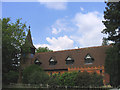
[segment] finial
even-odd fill
[[[30,27],[29,25],[29,29],[30,31]]]

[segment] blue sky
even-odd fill
[[[2,16],[3,18],[10,17],[12,22],[15,22],[16,20],[17,19],[22,18],[21,22],[24,23],[26,22],[27,26],[31,25],[31,31],[34,45],[37,47],[44,47],[46,46],[53,50],[58,50],[73,49],[79,47],[79,48],[84,47],[98,46],[102,44],[102,38],[106,35],[104,35],[100,32],[103,30],[104,26],[102,23],[105,7],[106,6],[104,2],[58,2],[3,2],[2,5]]]

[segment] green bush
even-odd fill
[[[42,71],[42,72],[35,71],[35,72],[30,75],[30,79],[27,81],[31,84],[46,84],[49,79],[49,77],[46,73]]]
[[[59,74],[55,74],[51,76],[50,75],[49,83],[47,84],[54,86],[54,85],[67,86],[75,86],[86,87],[90,87],[90,86],[94,87],[103,86],[103,77],[102,76],[97,74],[98,73],[89,73],[85,71],[86,72],[66,72],[60,75]]]
[[[52,86],[59,85],[59,79],[60,75],[58,74],[52,74],[54,75],[50,76],[48,83],[48,84]]]
[[[77,75],[77,72],[65,72],[67,73],[63,73],[59,78],[59,85],[70,86],[75,86],[75,79]]]
[[[49,78],[48,74],[46,74],[40,66],[36,65],[32,65],[24,69],[23,74],[23,83],[27,83],[28,85],[28,83],[33,84],[43,84],[47,82]]]
[[[58,85],[63,86],[74,86],[87,87],[91,87],[89,86],[95,87],[102,86],[103,84],[103,78],[102,76],[97,74],[98,73],[79,72],[66,72],[60,75],[61,74],[54,74],[50,76],[47,76],[49,75],[45,73],[40,67],[41,66],[36,65],[32,65],[24,69],[23,74],[23,83],[38,84],[48,84],[52,86]]]
[[[85,87],[90,87],[90,86],[94,87],[103,86],[103,77],[102,76],[97,74],[98,73],[91,73],[85,72],[82,72],[78,73],[78,74],[75,80],[75,84],[78,86]]]
[[[101,75],[96,74],[98,73],[92,73],[91,76],[91,86],[96,87],[105,85],[103,83],[103,76]]]
[[[17,82],[19,76],[18,72],[13,71],[9,71],[9,72],[4,74],[3,79],[4,77],[7,83],[6,84],[14,83],[18,83]]]
[[[91,85],[90,84],[91,79],[90,81],[91,78],[89,73],[87,72],[79,72],[76,78],[75,79],[75,85],[83,87],[87,87]]]

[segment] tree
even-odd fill
[[[19,60],[20,60],[21,46],[23,45],[25,38],[25,31],[27,30],[26,25],[20,22],[20,19],[16,19],[18,20],[14,23],[10,22],[10,18],[3,18],[2,21],[2,75],[5,76],[3,75],[7,73],[11,70],[13,70],[13,67],[19,66],[17,65]],[[5,79],[8,77],[6,77],[2,79],[3,83],[9,82]],[[18,70],[17,68],[16,70]]]
[[[107,2],[106,12],[105,10],[104,13],[104,17],[105,21],[103,21],[104,24],[106,28],[102,31],[102,33],[107,34],[108,34],[108,38],[107,39],[112,41],[116,43],[118,43],[119,42],[120,44],[120,1],[118,2]]]
[[[120,58],[120,1],[118,2],[107,2],[106,5],[107,3],[106,11],[104,11],[104,15],[105,21],[103,21],[104,24],[106,28],[101,32],[108,35],[107,40],[110,40],[114,42],[113,46],[112,47],[108,49],[107,54],[107,56],[105,62],[105,71],[110,74],[110,84],[114,86],[116,86],[120,85],[120,61],[119,56]]]
[[[52,52],[54,50],[51,50],[47,47],[38,47],[40,48],[36,49],[36,53],[45,52]]]
[[[27,83],[28,85],[28,83],[33,84],[43,84],[47,83],[47,82],[49,78],[49,77],[43,70],[40,66],[36,65],[32,65],[28,67],[26,67],[23,71],[23,83]]]
[[[102,46],[109,45],[108,41],[104,36],[103,39]]]
[[[120,76],[119,71],[119,67],[120,63],[119,65],[120,59],[119,58],[120,56],[118,52],[118,50],[119,50],[117,46],[112,46],[114,47],[109,48],[106,53],[107,53],[107,56],[105,62],[105,72],[107,72],[110,76],[110,84],[113,86],[118,86],[119,84],[119,74]]]

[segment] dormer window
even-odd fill
[[[55,60],[51,58],[50,61],[50,62],[54,62]]]
[[[73,64],[74,63],[74,59],[69,56],[66,58],[66,64],[68,65],[69,64]]]
[[[94,60],[94,58],[89,54],[88,53],[85,57],[85,64],[92,64]]]
[[[51,58],[50,57],[49,64],[50,65],[55,65],[57,62],[55,59]]]
[[[37,59],[35,59],[34,64],[41,65],[39,64],[43,64]]]

